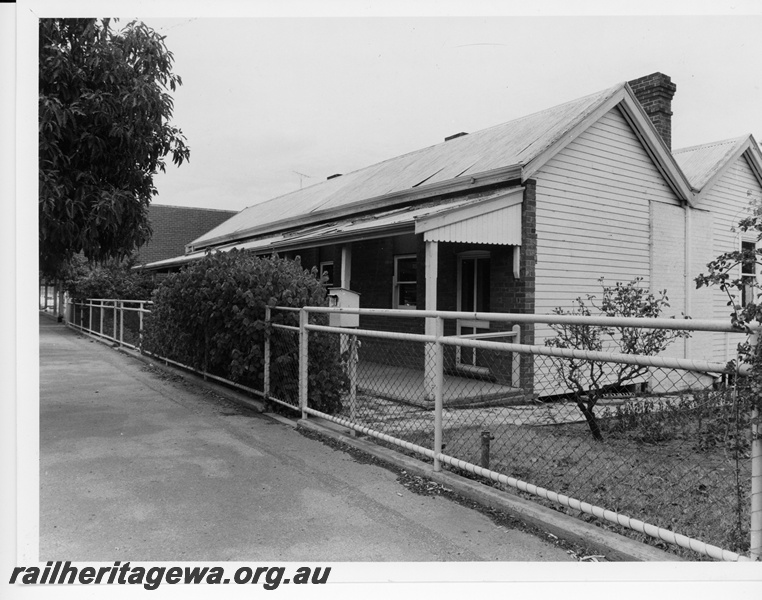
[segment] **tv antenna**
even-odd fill
[[[291,171],[300,176],[300,188],[301,190],[303,186],[303,182],[304,178],[312,178],[312,176],[307,175],[300,172],[295,171]]]

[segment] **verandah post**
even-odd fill
[[[308,400],[308,332],[306,328],[309,321],[309,314],[304,306],[300,311],[299,316],[299,405],[302,411],[302,418],[306,419],[308,415],[305,411]]]
[[[437,282],[438,260],[438,241],[425,241],[425,307],[427,311],[437,311]],[[435,385],[434,380],[436,376],[435,367],[435,351],[434,344],[426,343],[425,348],[424,383],[426,398],[429,402],[434,400]],[[435,335],[437,324],[437,318],[427,317],[425,321],[425,334],[429,336]]]

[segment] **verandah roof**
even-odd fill
[[[402,234],[418,232],[420,227],[426,227],[429,232],[434,231],[438,224],[445,226],[453,219],[485,217],[495,223],[501,222],[494,217],[502,211],[507,211],[502,215],[516,219],[511,227],[503,231],[500,240],[489,241],[485,236],[485,228],[477,228],[472,239],[450,241],[470,241],[474,243],[496,243],[521,245],[521,201],[523,197],[523,186],[495,191],[476,197],[446,201],[432,202],[426,205],[392,209],[369,216],[343,219],[328,223],[242,242],[215,247],[212,251],[251,250],[261,254],[299,249]],[[204,256],[205,250],[170,259],[152,263],[146,266],[152,269],[169,268],[183,265]],[[439,215],[445,219],[440,222],[430,220]]]

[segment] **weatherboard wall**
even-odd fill
[[[745,157],[741,156],[731,165],[701,200],[699,207],[711,211],[713,218],[713,234],[711,259],[728,251],[739,250],[743,234],[737,228],[738,222],[749,214],[748,209],[752,201],[762,199],[762,188],[753,173]],[[713,337],[713,359],[722,361],[734,358],[737,343],[743,340],[743,336],[717,333]],[[728,297],[716,287],[711,290],[697,290],[697,295],[711,294],[711,318],[729,319],[731,308],[727,305]],[[702,272],[706,272],[706,262],[698,266]],[[750,240],[754,240],[754,234],[747,234]],[[739,271],[734,276],[741,276]]]
[[[646,285],[651,285],[651,202],[679,206],[679,201],[654,164],[636,134],[616,107],[599,119],[549,161],[537,175],[537,249],[535,309],[538,314],[551,313],[555,307],[572,308],[575,298],[601,293],[600,276],[610,283],[642,277]],[[538,325],[535,342],[540,343],[553,332]]]

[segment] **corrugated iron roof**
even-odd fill
[[[402,208],[391,209],[368,216],[342,219],[290,232],[269,235],[242,242],[221,245],[212,250],[225,252],[235,249],[268,252],[309,247],[318,244],[332,243],[337,239],[354,237],[363,239],[383,235],[392,230],[413,230],[416,221],[440,213],[487,201],[493,198],[504,195],[511,190],[522,190],[521,186],[507,190],[503,189],[475,197],[463,199],[453,199],[443,202],[431,202],[421,206],[410,206]],[[150,269],[168,268],[185,264],[204,256],[205,249],[171,259],[156,261],[145,266]]]
[[[462,178],[468,178],[500,168],[525,165],[553,145],[604,102],[622,89],[626,84],[622,83],[602,91],[517,119],[391,159],[293,192],[246,208],[234,217],[190,243],[195,249],[285,227],[294,219],[314,218],[315,222],[331,217],[332,214],[367,200],[402,192],[415,190],[418,186],[438,184]]]
[[[673,151],[673,156],[694,189],[699,192],[725,164],[742,144],[747,140],[748,136],[741,137],[689,147]]]

